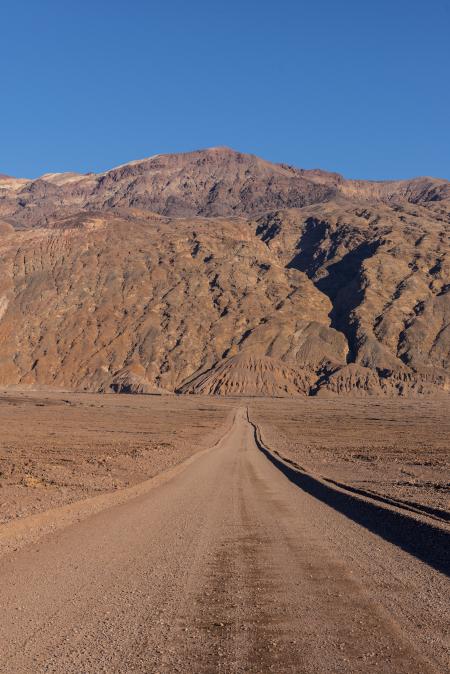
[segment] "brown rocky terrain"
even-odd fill
[[[343,485],[353,491],[410,508],[416,511],[430,514],[441,521],[449,522],[449,493],[450,455],[448,450],[450,434],[450,419],[447,401],[439,398],[380,400],[329,398],[330,399],[278,400],[258,399],[249,402],[250,417],[261,429],[262,438],[266,445],[311,473],[322,476],[333,484]]]
[[[161,155],[130,163],[101,174],[47,174],[34,181],[0,176],[0,386],[11,387],[154,393],[204,393],[250,395],[387,395],[444,394],[450,387],[450,284],[449,280],[450,182],[431,178],[384,182],[346,180],[338,174],[279,165],[223,148],[176,155]]]
[[[447,409],[439,400],[389,400],[225,398],[190,396],[133,396],[82,394],[0,394],[0,468],[0,513],[0,567],[3,615],[0,624],[0,673],[50,672],[69,674],[84,672],[230,672],[327,674],[331,672],[395,674],[441,674],[449,669],[448,635],[449,509],[445,498],[449,423]],[[237,357],[239,369],[252,369],[256,361]]]
[[[175,466],[195,453],[213,445],[227,429],[230,422],[232,401],[218,399],[217,401],[188,398],[130,396],[19,392],[14,394],[0,393],[0,423],[2,430],[0,441],[0,526],[18,519],[104,493],[121,492]]]

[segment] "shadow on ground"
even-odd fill
[[[270,461],[293,483],[311,495],[382,538],[409,553],[440,572],[450,576],[450,533],[425,522],[421,522],[407,515],[361,499],[350,494],[339,491],[308,474],[291,467],[271,453],[260,441],[253,423],[255,434],[255,440],[259,448]]]

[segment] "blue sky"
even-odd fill
[[[130,160],[154,154],[221,145],[307,168],[318,167],[339,171],[346,176],[377,179],[430,175],[450,178],[450,2],[446,0],[376,0],[315,0],[237,1],[169,0],[158,2],[101,0],[64,3],[49,0],[3,3],[0,27],[0,172],[33,178],[47,171],[99,171]]]

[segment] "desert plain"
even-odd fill
[[[448,491],[450,423],[447,398],[405,399],[292,398],[98,394],[16,390],[1,393],[0,492],[0,571],[2,579],[1,672],[260,672],[445,672],[448,665]]]
[[[0,442],[0,524],[99,494],[119,490],[155,476],[214,444],[224,434],[234,409],[242,403],[247,406],[252,419],[258,424],[268,445],[282,455],[324,476],[385,497],[403,500],[405,504],[444,518],[448,510],[450,462],[450,418],[447,398],[350,400],[345,398],[318,399],[252,398],[205,396],[132,396],[20,391],[0,393],[0,420],[2,431]]]

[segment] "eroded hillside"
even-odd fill
[[[449,238],[450,221],[449,182],[429,179],[383,183],[344,180],[340,175],[317,171],[304,171],[221,149],[182,155],[167,155],[125,165],[101,175],[51,174],[33,182],[0,177],[0,386],[58,387],[90,391],[173,392],[251,395],[402,394],[441,393],[449,389],[450,351]]]

